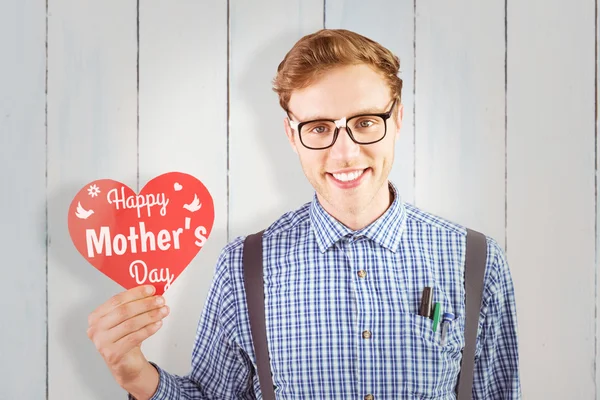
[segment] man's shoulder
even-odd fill
[[[466,237],[469,229],[482,234],[485,237],[487,246],[487,259],[488,267],[493,268],[503,267],[506,262],[504,251],[497,238],[491,235],[486,231],[471,227],[440,215],[408,203],[405,203],[407,225],[407,229],[418,230],[422,232],[429,230],[452,238],[462,243],[461,252],[466,252]]]
[[[437,232],[460,236],[466,236],[466,227],[457,222],[439,215],[410,203],[405,203],[404,205],[406,212],[407,227],[410,229],[429,229]]]
[[[309,227],[310,221],[310,212],[311,202],[306,202],[297,208],[284,213],[278,218],[265,228],[263,235],[266,238],[273,238],[291,232],[291,231],[304,230]]]
[[[309,225],[310,219],[310,202],[306,202],[295,209],[286,212],[270,223],[244,234],[236,236],[222,248],[220,259],[227,259],[229,263],[236,260],[241,262],[241,258],[243,255],[243,249],[245,241],[248,236],[262,231],[263,240],[271,240],[295,231],[301,230],[306,231]],[[299,237],[302,235],[291,235],[294,237]]]

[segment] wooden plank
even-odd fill
[[[505,241],[505,74],[504,69],[505,55],[504,0],[477,2],[462,0],[451,2],[416,2],[416,114],[415,118],[416,140],[416,178],[415,203],[424,209],[492,236],[504,247]]]
[[[0,374],[2,381],[0,388],[0,399],[43,399],[46,395],[46,178],[45,109],[45,76],[46,8],[44,3],[27,0],[7,0],[0,7],[0,46],[3,56],[0,66],[0,181],[2,189],[0,196],[0,220],[4,229],[0,230],[0,250],[3,255],[3,296],[6,306],[0,336]]]
[[[311,33],[323,27],[323,0],[317,0],[263,0],[250,2],[238,0],[231,0],[230,5],[230,30],[231,34],[230,71],[229,194],[229,237],[247,234],[264,228],[285,212],[311,200],[313,190],[302,171],[300,164],[287,139],[284,128],[285,113],[280,108],[277,96],[272,90],[271,80],[275,76],[278,65],[296,41],[306,34]]]
[[[197,325],[209,287],[218,255],[227,240],[227,47],[228,35],[227,2],[216,0],[196,2],[147,0],[140,3],[140,78],[139,111],[140,135],[139,148],[140,170],[140,187],[157,175],[171,171],[181,171],[195,176],[205,184],[212,195],[215,207],[215,222],[210,237],[200,252],[165,295],[171,312],[160,331],[143,344],[144,354],[170,372],[184,374],[189,373],[191,352],[195,337]]]
[[[325,26],[332,29],[337,28],[349,29],[373,39],[389,49],[400,58],[400,71],[399,75],[403,80],[402,101],[404,108],[403,128],[396,145],[394,165],[390,174],[390,178],[397,186],[404,201],[414,204],[414,167],[415,155],[414,141],[415,137],[413,112],[414,108],[414,11],[413,2],[404,1],[392,2],[385,0],[376,0],[368,2],[356,0],[328,0],[326,3]],[[365,21],[377,21],[377,23],[365,23]]]
[[[511,1],[508,5],[508,253],[517,290],[523,388],[523,397],[535,399],[550,398],[593,398],[595,394],[594,348],[595,320],[595,246],[594,231],[596,218],[595,197],[595,111],[594,107],[595,51],[595,2],[591,0],[567,3],[558,0],[540,1]]]
[[[137,12],[135,2],[114,0],[100,2],[56,0],[49,2],[48,129],[49,249],[49,399],[102,399],[123,397],[124,393],[114,381],[102,359],[86,335],[88,314],[111,296],[123,289],[96,270],[77,252],[70,239],[67,226],[67,210],[74,195],[88,182],[101,178],[116,179],[134,188],[137,183],[137,42],[136,26]]]

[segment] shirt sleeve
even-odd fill
[[[483,294],[482,313],[482,326],[480,326],[480,351],[475,364],[473,387],[473,400],[483,399],[520,400],[522,397],[519,370],[517,323],[516,305],[513,282],[506,257],[502,249],[497,242],[490,240],[488,247],[488,269],[486,283]]]
[[[234,340],[236,329],[235,324],[237,320],[234,295],[233,297],[226,248],[219,258],[215,273],[197,329],[192,355],[191,371],[185,376],[180,376],[169,373],[156,364],[151,362],[159,373],[159,385],[151,400],[167,400],[180,399],[193,400],[216,399],[243,399],[252,400],[256,399],[253,387],[252,370],[252,365],[247,355]],[[135,400],[130,393],[127,397],[131,400]]]

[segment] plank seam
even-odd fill
[[[417,31],[417,17],[416,0],[414,0],[413,3],[413,105],[412,109],[413,117],[413,201],[416,206],[417,204],[417,197],[416,184],[417,176],[416,172],[417,168],[417,142],[416,115],[416,88],[417,60],[416,53]]]
[[[504,88],[505,91],[504,96],[504,113],[505,111],[504,121],[505,161],[504,159],[505,177],[504,187],[505,191],[505,219],[504,242],[505,251],[508,256],[508,182],[508,120],[507,110],[508,74],[508,69],[507,65],[508,57],[508,39],[507,30],[508,32],[507,14],[508,0],[505,0],[504,5],[504,10],[505,14],[504,19],[505,39],[504,70],[505,77]]]
[[[226,231],[227,242],[230,242],[230,121],[230,55],[230,43],[231,39],[230,32],[230,0],[227,0],[227,13],[226,17],[227,29],[227,69],[226,76],[227,74],[226,83],[226,116],[227,120],[226,129],[226,166],[227,170],[226,177]]]
[[[137,0],[136,9],[136,37],[137,43],[136,66],[136,104],[136,111],[137,115],[136,126],[136,166],[137,170],[136,175],[136,186],[138,194],[140,190],[140,119],[140,103],[139,99],[140,87],[140,2],[141,1]]]
[[[45,42],[45,185],[46,187],[45,210],[45,281],[46,292],[45,294],[45,307],[46,317],[45,342],[46,346],[45,353],[45,395],[47,400],[49,399],[49,295],[48,274],[49,270],[48,266],[49,260],[49,236],[48,205],[48,118],[48,35],[49,31],[48,26],[49,21],[48,17],[49,11],[49,4],[47,0],[45,5],[46,9],[45,22],[46,35]]]
[[[594,350],[595,354],[594,363],[595,398],[598,398],[598,356],[599,358],[598,349],[598,254],[599,250],[598,243],[599,236],[598,227],[598,32],[598,0],[595,0],[594,21],[594,33],[595,37],[594,44],[594,68],[594,117],[595,121],[594,130],[595,180],[594,200],[595,216],[595,263],[594,267],[595,275],[595,321]]]

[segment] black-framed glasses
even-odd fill
[[[298,132],[300,140],[304,147],[314,150],[322,150],[331,147],[336,141],[341,127],[345,128],[352,140],[359,145],[369,145],[380,141],[386,136],[387,130],[387,121],[391,116],[392,112],[397,101],[397,97],[392,104],[388,112],[382,113],[372,113],[355,115],[348,118],[344,117],[338,120],[328,119],[321,119],[299,122],[290,119],[290,126]]]

